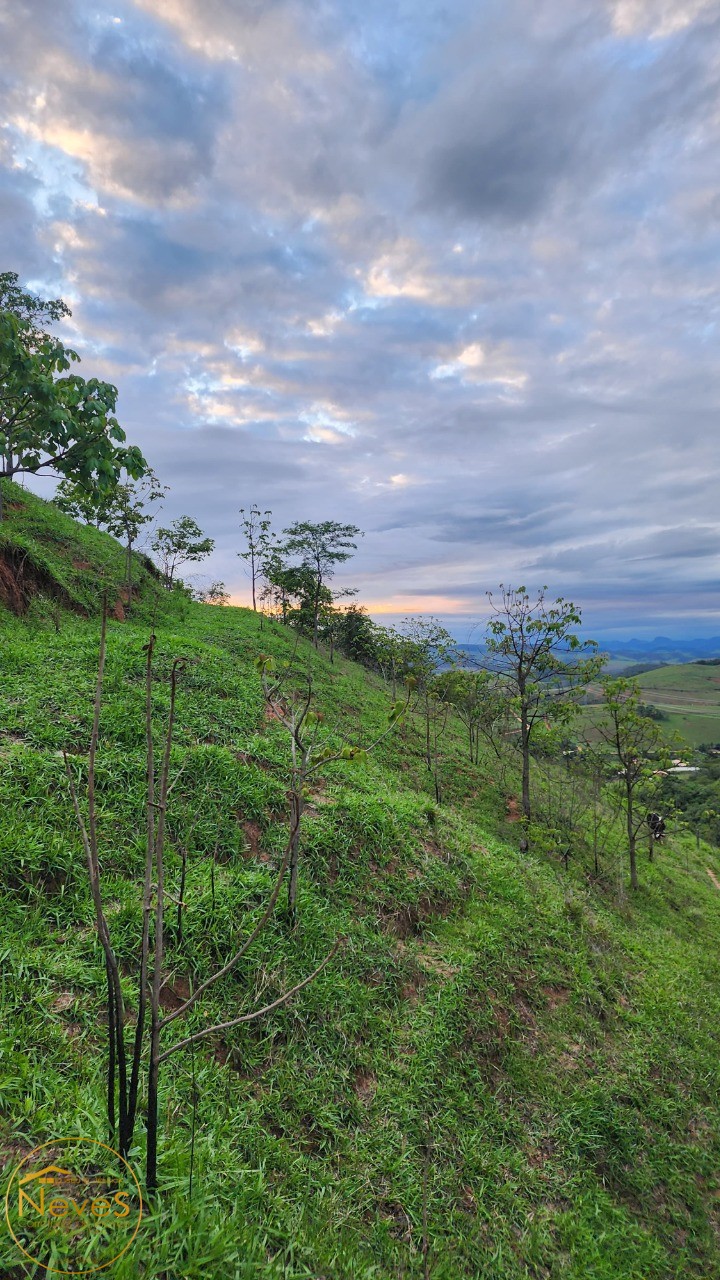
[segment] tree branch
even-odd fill
[[[173,1045],[158,1057],[158,1065],[179,1050],[208,1036],[231,1029],[241,1024],[252,1021],[269,1013],[288,1002],[292,997],[315,979],[335,955],[344,940],[341,935],[336,941],[330,951],[316,969],[308,976],[283,995],[264,1007],[226,1022],[202,1030],[189,1036]]]

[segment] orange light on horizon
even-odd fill
[[[467,601],[439,594],[433,595],[391,597],[384,599],[359,599],[356,603],[364,607],[370,615],[443,614],[473,616],[482,611],[484,602],[477,602],[476,607],[469,606]],[[230,595],[229,604],[234,607],[251,608],[251,598],[237,595]]]
[[[468,607],[467,603],[451,596],[435,595],[425,595],[414,597],[410,595],[404,595],[383,600],[365,600],[361,601],[370,614],[395,614],[436,613],[451,614],[472,612]]]

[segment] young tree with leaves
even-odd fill
[[[42,300],[20,289],[16,273],[7,272],[0,275],[0,479],[50,470],[76,481],[90,493],[103,494],[115,486],[123,468],[132,478],[140,478],[148,466],[138,447],[125,445],[125,434],[115,418],[117,388],[96,378],[87,380],[68,371],[79,359],[78,354],[46,331],[45,326],[71,314],[62,300]],[[2,494],[0,485],[0,520],[2,516]]]
[[[362,536],[362,531],[354,525],[344,525],[334,521],[325,521],[320,523],[296,522],[283,531],[285,539],[282,549],[284,556],[300,556],[300,567],[312,576],[312,594],[310,600],[312,611],[312,642],[317,647],[319,636],[319,625],[323,593],[330,592],[330,599],[336,599],[349,593],[343,592],[333,593],[328,584],[334,574],[336,565],[348,561],[357,547],[356,538]]]
[[[329,588],[322,587],[318,597],[316,580],[309,566],[287,564],[279,548],[273,546],[263,564],[262,571],[265,582],[260,598],[273,610],[279,613],[280,619],[285,625],[291,625],[304,634],[312,636],[317,608],[319,625],[320,616],[331,607],[333,598]]]
[[[114,490],[101,493],[89,491],[72,478],[64,478],[58,485],[53,498],[54,504],[62,511],[76,520],[99,529],[105,526],[112,508]]]
[[[581,612],[575,605],[561,597],[550,603],[545,598],[545,586],[532,601],[525,587],[507,588],[501,584],[501,597],[499,602],[488,592],[492,616],[487,626],[485,642],[488,669],[495,673],[515,708],[519,723],[522,766],[522,810],[527,823],[531,818],[530,775],[532,742],[537,728],[545,721],[567,723],[576,711],[578,695],[588,682],[600,673],[603,660],[596,652],[596,642],[580,640],[575,630],[581,623]],[[584,652],[593,655],[583,659]]]
[[[230,599],[229,593],[227,592],[225,583],[221,581],[214,581],[204,588],[199,588],[193,591],[193,597],[197,602],[219,606],[227,606]]]
[[[616,780],[622,792],[632,890],[639,888],[637,869],[637,842],[639,834],[646,824],[648,807],[654,807],[662,782],[662,771],[668,766],[673,746],[657,723],[639,712],[641,690],[633,679],[607,677],[602,682],[604,702],[596,727],[601,746],[601,758],[612,760],[617,769]]]
[[[401,624],[401,635],[405,642],[404,651],[405,675],[411,677],[417,690],[416,706],[421,706],[424,724],[426,765],[429,771],[433,771],[436,755],[433,751],[433,727],[437,728],[436,720],[444,715],[435,691],[435,682],[441,668],[451,661],[455,653],[456,643],[448,631],[442,626],[436,617],[415,617],[406,617]]]
[[[500,687],[497,677],[486,671],[475,671],[457,667],[441,673],[436,679],[436,689],[441,700],[451,705],[468,732],[469,757],[472,764],[479,764],[480,741],[483,737],[500,760],[501,754],[501,743],[508,726],[509,706],[507,696]]]
[[[150,467],[139,481],[119,483],[105,493],[91,494],[75,481],[68,479],[62,480],[53,499],[58,507],[73,517],[106,529],[111,535],[124,542],[126,553],[126,582],[125,586],[128,607],[132,599],[132,552],[144,525],[152,521],[154,513],[148,510],[148,505],[161,501],[168,490],[168,486],[161,485],[154,471]]]
[[[253,503],[250,509],[240,508],[241,528],[245,536],[247,549],[243,552],[238,552],[239,557],[247,562],[250,569],[253,611],[257,611],[256,586],[263,564],[267,558],[273,544],[270,518],[272,514],[271,510],[262,511]]]
[[[371,620],[364,606],[352,604],[343,609],[335,611],[334,624],[336,646],[343,655],[369,669],[378,669],[378,655],[377,644],[379,629]]]
[[[375,648],[377,656],[377,665],[384,681],[390,685],[392,699],[396,699],[398,683],[411,672],[411,644],[408,638],[399,632],[396,628],[377,626],[375,634]]]
[[[204,535],[196,521],[187,514],[173,521],[169,527],[159,527],[154,536],[151,545],[160,558],[165,585],[169,588],[173,588],[175,572],[183,564],[202,560],[212,553],[215,543],[213,539]]]

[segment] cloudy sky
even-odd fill
[[[119,417],[171,490],[164,516],[191,513],[218,542],[209,571],[246,599],[238,526],[240,505],[271,507],[279,527],[303,518],[353,521],[366,532],[347,577],[374,613],[434,612],[463,630],[499,581],[541,585],[578,601],[594,630],[720,633],[718,266],[720,259],[720,8],[716,0],[103,0],[0,0],[0,212],[4,264],[41,293],[65,296],[74,311],[68,335],[83,357],[82,373],[106,377],[119,387]]]

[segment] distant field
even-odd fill
[[[661,722],[664,727],[679,734],[692,746],[720,742],[720,666],[707,666],[688,663],[661,667],[635,677],[641,687],[643,699],[665,713],[667,718]]]
[[[692,663],[664,667],[642,674],[638,679],[645,699],[668,714],[667,724],[694,745],[720,741],[720,666],[707,666]]]

